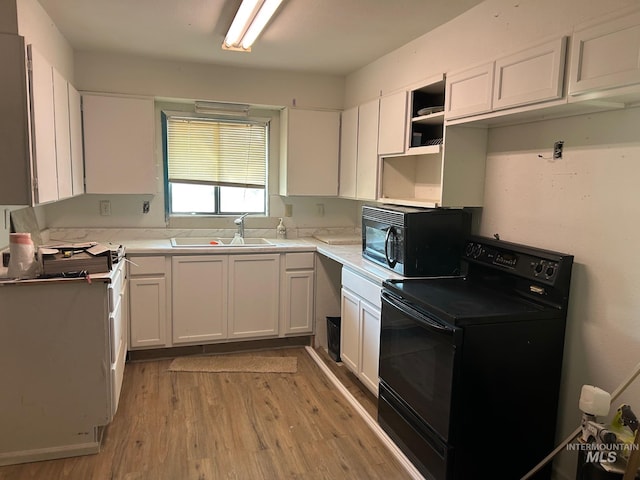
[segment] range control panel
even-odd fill
[[[571,258],[568,268],[571,269],[572,257],[554,252],[542,250],[492,239],[479,238],[468,241],[463,254],[463,258],[468,261],[504,271],[532,280],[548,284],[554,284],[562,271],[563,259]]]

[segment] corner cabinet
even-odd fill
[[[336,196],[338,192],[340,113],[336,111],[316,110],[307,110],[292,108],[286,108],[281,111],[280,120],[280,177],[279,194],[285,196]]]
[[[85,158],[86,193],[101,194],[157,194],[158,184],[155,155],[155,139],[154,102],[152,98],[125,97],[89,94],[83,93],[82,100]]]
[[[381,174],[379,201],[392,204],[427,207],[469,207],[482,205],[484,193],[484,174],[486,157],[487,129],[445,125],[445,75],[439,75],[410,90],[409,113],[409,134],[407,150],[404,154],[380,156]]]

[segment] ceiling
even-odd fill
[[[340,75],[345,75],[422,35],[462,13],[483,0],[285,0],[252,48],[252,53],[223,51],[220,45],[242,0],[38,0],[75,51],[106,52],[146,56],[167,60],[218,64],[266,69],[291,70]]]

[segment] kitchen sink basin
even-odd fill
[[[272,243],[266,239],[253,237],[245,238],[230,238],[208,237],[175,237],[170,239],[172,247],[201,247],[224,246],[231,246],[236,247],[251,246],[272,245]]]

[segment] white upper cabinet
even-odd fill
[[[280,140],[280,195],[333,196],[338,196],[340,112],[334,111],[308,110],[288,108],[281,111]]]
[[[56,154],[56,141],[54,103],[53,74],[52,68],[48,61],[29,44],[28,53],[31,66],[30,73],[32,143],[34,174],[36,181],[35,203],[44,203],[58,200],[58,178]]]
[[[445,114],[447,119],[462,117],[491,111],[492,105],[493,82],[494,72],[494,63],[492,62],[477,67],[460,72],[447,75],[446,86],[446,95]]]
[[[569,85],[569,94],[573,96],[584,94],[596,91],[604,91],[616,88],[640,84],[640,11],[600,24],[574,31],[572,46]],[[607,92],[611,94],[616,92]]]
[[[355,198],[356,194],[356,180],[357,164],[358,142],[358,107],[353,107],[342,112],[341,121],[340,152],[339,181],[339,196],[346,198]]]
[[[378,138],[379,100],[377,99],[359,106],[358,131],[358,137],[357,144],[358,146],[356,180],[356,198],[363,200],[377,200],[378,172],[378,154],[377,150]]]
[[[69,98],[68,83],[64,77],[54,68],[52,69],[53,77],[54,109],[55,123],[55,144],[58,190],[58,199],[70,198],[73,194],[73,184],[72,169],[71,146],[70,123]]]
[[[25,48],[24,38],[18,35],[0,34],[0,60],[4,66],[0,75],[1,92],[0,99],[4,120],[0,120],[0,143],[2,147],[0,155],[0,166],[3,170],[0,180],[0,204],[11,205],[29,205],[47,203],[82,193],[82,189],[74,190],[72,149],[79,151],[79,165],[74,168],[78,173],[78,186],[83,185],[82,160],[82,137],[79,105],[73,105],[68,93],[75,90],[61,74],[31,45]],[[79,147],[72,148],[72,135]]]
[[[379,120],[378,149],[378,155],[396,154],[400,154],[405,152],[407,145],[407,120],[408,116],[407,111],[407,91],[401,91],[396,93],[380,97]]]
[[[154,102],[152,98],[123,97],[83,94],[82,99],[85,157],[86,193],[115,194],[155,194],[157,190],[157,176],[155,156]]]
[[[28,109],[27,66],[24,38],[17,35],[7,34],[0,34],[0,61],[4,67],[0,71],[0,107],[3,113],[0,117],[0,166],[2,172],[0,176],[0,205],[29,205],[33,203],[32,192],[32,173],[30,165],[30,153]]]
[[[562,98],[563,92],[563,86],[566,46],[566,36],[558,39],[500,59],[495,62],[495,72],[492,108],[496,110]]]
[[[70,84],[68,84],[69,102],[70,145],[71,153],[72,187],[72,194],[75,196],[84,193],[84,159],[83,148],[82,125],[81,97],[78,91]]]
[[[446,85],[446,119],[450,120],[484,114],[504,115],[509,112],[498,112],[505,109],[539,104],[563,98],[564,75],[567,37],[561,37],[468,70],[448,74]]]
[[[379,98],[347,110],[342,113],[340,162],[339,193],[340,197],[363,200],[376,200],[378,185],[378,140]]]
[[[486,156],[487,129],[464,126],[446,126],[443,109],[447,107],[444,75],[438,75],[413,88],[410,92],[410,142],[405,154],[380,154],[381,176],[379,201],[392,204],[431,207],[450,207],[481,206],[483,201],[484,172]]]

